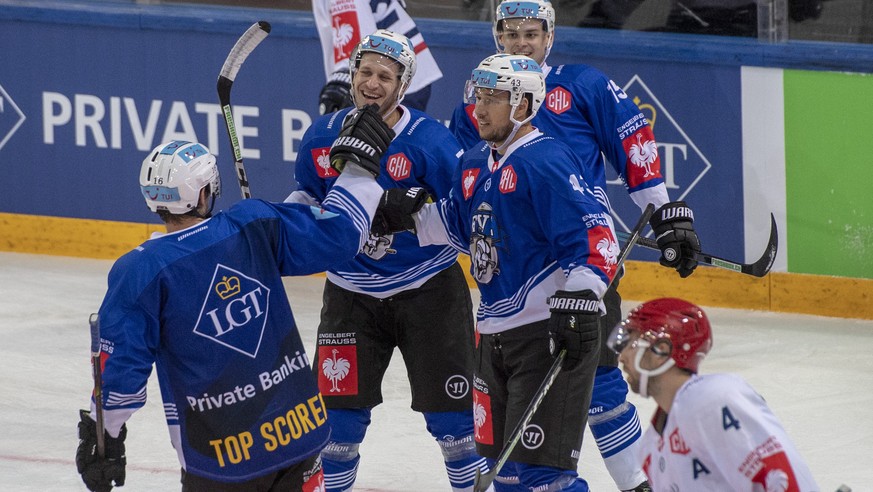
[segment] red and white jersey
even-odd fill
[[[407,92],[414,93],[441,78],[442,74],[432,54],[413,20],[406,11],[403,3],[399,0],[312,0],[313,12],[322,47],[325,73],[329,77],[336,69],[347,68],[351,52],[363,37],[374,32],[378,29],[387,29],[406,36],[412,43],[416,55],[417,67],[415,75]]]
[[[739,376],[731,374],[713,374],[693,377],[682,386],[677,393],[662,433],[658,433],[654,425],[650,426],[644,434],[640,449],[643,468],[654,491],[768,491],[791,492],[820,490],[807,466],[777,418],[760,395]],[[661,410],[656,411],[656,419]]]

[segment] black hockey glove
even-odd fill
[[[351,81],[348,69],[342,69],[335,72],[329,77],[327,82],[323,87],[319,95],[319,111],[321,115],[327,114],[353,105],[353,103],[350,91],[351,87]]]
[[[80,421],[78,425],[79,442],[76,453],[76,466],[87,488],[92,491],[107,492],[112,490],[113,484],[119,487],[124,485],[126,472],[125,471],[126,462],[124,441],[126,436],[126,425],[123,425],[117,438],[113,438],[104,431],[105,443],[105,458],[99,458],[97,451],[97,436],[96,423],[91,418],[87,410],[80,410]]]
[[[582,291],[570,291],[558,290],[549,300],[551,315],[548,324],[550,341],[549,349],[552,356],[556,357],[563,348],[567,348],[567,355],[562,369],[571,369],[590,353],[599,349],[599,339],[600,331],[599,326],[600,314],[599,305],[600,301],[592,291],[587,289]],[[597,361],[596,355],[592,360]]]
[[[419,187],[407,188],[392,188],[385,191],[374,216],[371,228],[371,233],[378,236],[382,236],[408,230],[415,232],[415,225],[412,216],[420,210],[430,197],[427,191]]]
[[[666,266],[675,268],[682,278],[688,277],[698,265],[695,254],[701,251],[699,239],[693,227],[693,213],[684,201],[666,203],[651,216],[650,223],[655,233],[658,246],[661,251],[660,264]]]
[[[380,173],[380,161],[395,135],[393,130],[387,126],[378,112],[378,107],[374,104],[360,108],[353,114],[347,117],[338,137],[334,142],[330,151],[330,164],[336,171],[341,173],[347,161],[357,164],[377,177]]]

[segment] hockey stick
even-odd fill
[[[248,180],[243,164],[241,150],[233,118],[230,102],[230,94],[232,85],[237,74],[243,63],[249,55],[270,32],[271,26],[267,21],[259,21],[248,28],[237,41],[229,53],[223,65],[218,78],[217,91],[221,108],[234,156],[238,180],[243,200],[251,197]]]
[[[483,492],[490,486],[516,446],[522,434],[543,401],[547,393],[561,371],[564,360],[567,354],[567,349],[563,348],[559,353],[546,375],[544,379],[500,453],[493,468],[487,473],[483,474],[477,468],[474,483],[474,492]],[[612,278],[607,286],[607,291],[618,276],[618,271],[625,261],[630,251],[638,240],[643,229],[648,223],[651,216],[654,212],[654,204],[649,204],[642,214],[638,222],[630,234],[625,245],[620,251],[616,264],[616,275]]]
[[[92,313],[89,318],[91,341],[91,353],[92,371],[94,383],[94,394],[96,413],[96,438],[97,453],[100,458],[105,458],[104,425],[102,402],[102,375],[100,334],[99,317],[98,313]]]
[[[768,243],[761,257],[755,262],[749,264],[736,262],[705,253],[695,253],[695,259],[700,263],[734,271],[741,273],[758,277],[763,277],[769,272],[775,260],[778,249],[778,234],[776,220],[771,212],[771,225]],[[643,247],[656,250],[660,250],[656,240],[642,237],[638,239],[638,244]],[[626,240],[630,235],[629,233],[619,232],[618,236],[620,240]]]

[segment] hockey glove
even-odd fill
[[[111,491],[113,486],[123,486],[125,482],[125,470],[126,462],[124,441],[126,436],[126,425],[123,425],[117,438],[113,438],[104,431],[105,457],[101,459],[97,452],[97,434],[96,423],[91,418],[87,410],[80,410],[80,421],[78,425],[79,442],[76,453],[76,466],[87,488],[92,491],[106,492]]]
[[[570,291],[558,290],[549,300],[551,315],[548,324],[550,341],[549,349],[552,356],[557,357],[561,350],[567,348],[567,355],[562,369],[571,369],[590,353],[599,349],[599,328],[600,312],[599,307],[600,301],[592,291],[587,289],[582,291]],[[596,361],[597,357],[588,359]]]
[[[395,135],[393,130],[387,126],[378,112],[378,108],[375,104],[361,107],[353,114],[347,117],[338,137],[334,142],[330,151],[330,164],[336,171],[341,173],[347,161],[357,164],[377,177],[380,173],[380,161]]]
[[[688,277],[698,265],[695,254],[701,251],[699,240],[693,226],[693,213],[684,201],[666,203],[652,215],[650,222],[656,236],[657,244],[661,251],[660,264],[666,266],[675,268],[682,278]]]
[[[427,191],[420,187],[406,188],[392,188],[385,191],[374,216],[371,231],[372,235],[381,236],[409,230],[415,233],[415,225],[412,216],[420,210],[430,197]]]
[[[335,72],[329,77],[327,82],[323,87],[319,95],[319,113],[322,115],[334,112],[341,109],[352,106],[353,103],[350,91],[351,87],[351,81],[348,69],[342,69]]]

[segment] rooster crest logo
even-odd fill
[[[475,181],[476,177],[473,173],[468,173],[464,179],[463,181],[463,185],[466,192],[469,193],[471,188],[473,185]]]
[[[790,481],[786,473],[782,470],[773,470],[768,472],[765,478],[765,487],[766,492],[783,492],[789,489]]]
[[[620,250],[618,243],[608,238],[602,238],[597,242],[596,248],[601,255],[605,260],[605,264],[607,271],[611,271],[613,266],[617,264],[617,260]]]
[[[631,145],[629,156],[632,163],[637,166],[645,168],[645,173],[643,177],[647,177],[654,174],[651,170],[651,165],[658,157],[657,145],[653,140],[641,141],[641,134],[637,133],[637,143]]]
[[[320,153],[316,160],[316,165],[322,169],[323,169],[325,174],[329,173],[331,169],[329,155],[327,150],[322,150],[321,155]]]
[[[474,406],[474,421],[476,432],[476,436],[480,437],[479,430],[484,424],[487,418],[486,411],[483,405],[476,403]]]
[[[325,359],[322,363],[322,372],[331,382],[332,386],[329,392],[340,392],[341,390],[338,386],[339,381],[343,380],[348,374],[350,370],[350,362],[346,359],[341,357],[337,357],[338,350],[334,349],[332,351],[332,357]]]
[[[340,23],[339,19],[335,18],[332,26],[333,44],[334,48],[339,51],[343,51],[343,49],[352,39],[354,35],[354,28],[352,25],[344,23]]]

